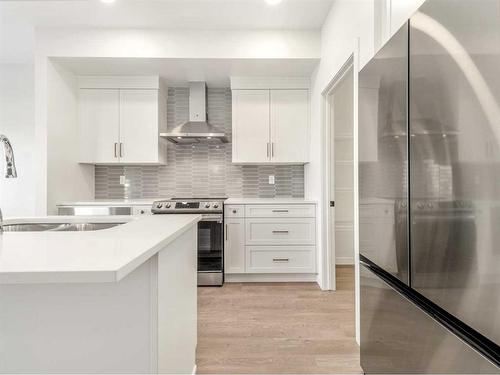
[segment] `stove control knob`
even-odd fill
[[[171,207],[171,203],[166,203],[165,206],[165,208],[170,208]]]
[[[210,204],[208,203],[206,203],[205,205],[205,209],[206,207],[207,209],[210,208]]]
[[[214,204],[213,208],[214,207],[216,209],[220,206],[218,204]]]
[[[159,209],[161,209],[163,207],[163,203],[159,202],[161,203],[158,203],[156,207]]]

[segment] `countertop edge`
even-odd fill
[[[167,246],[201,220],[202,216],[197,214],[192,214],[193,218],[168,235],[157,243],[134,258],[124,264],[113,269],[91,270],[79,270],[57,271],[52,270],[44,271],[0,271],[0,287],[3,285],[27,285],[31,284],[35,285],[46,284],[71,284],[94,283],[108,283],[117,282],[123,279],[141,265]]]
[[[159,252],[165,247],[171,243],[180,236],[201,220],[202,216],[198,214],[197,216],[164,239],[138,257],[134,259],[128,263],[124,265],[115,271],[116,276],[115,281],[120,281],[134,270]]]

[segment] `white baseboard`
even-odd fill
[[[225,282],[229,283],[236,282],[234,283],[249,282],[310,282],[317,282],[317,274],[225,274]]]
[[[353,265],[355,264],[354,259],[354,257],[336,257],[336,265]]]

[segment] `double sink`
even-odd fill
[[[125,223],[121,222],[109,223],[93,223],[89,222],[79,223],[68,223],[62,222],[60,223],[30,223],[8,224],[3,225],[4,232],[27,232],[54,231],[58,232],[75,231],[79,232],[82,231],[94,231],[106,229],[114,227]]]

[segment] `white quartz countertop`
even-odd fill
[[[130,216],[100,216],[96,217],[84,216],[75,217],[61,216],[15,219],[4,220],[4,224],[62,222],[87,222],[96,223],[100,222],[125,223],[108,229],[82,232],[6,232],[0,235],[0,284],[43,283],[113,282],[119,281],[166,246],[181,234],[199,221],[202,216],[178,214],[179,215],[158,215],[134,217]]]
[[[135,206],[146,205],[144,206],[152,205],[154,201],[165,199],[168,198],[158,198],[154,199],[98,199],[90,201],[65,202],[58,205],[60,206]],[[300,198],[228,198],[223,204],[317,204],[316,200]]]
[[[224,203],[225,205],[240,204],[315,204],[318,203],[314,200],[300,198],[228,198]]]
[[[139,206],[146,205],[144,206],[152,205],[154,201],[161,200],[167,198],[153,198],[151,199],[148,198],[144,199],[97,199],[89,201],[79,201],[67,202],[59,203],[58,206]]]

